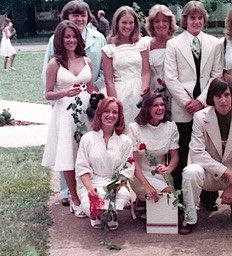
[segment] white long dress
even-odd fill
[[[74,170],[77,151],[78,145],[74,138],[74,134],[76,127],[74,120],[72,116],[73,110],[67,110],[67,108],[70,104],[75,102],[75,97],[65,97],[56,101],[56,102],[53,108],[49,128],[48,135],[42,162],[42,166],[53,167],[54,171],[59,171]],[[74,84],[84,83],[88,83],[92,76],[91,70],[85,58],[85,65],[79,74],[76,76],[64,67],[60,65],[57,74],[57,81],[55,90],[58,91],[64,90],[73,87]],[[89,98],[90,96],[85,90],[78,95],[81,99],[83,104],[81,107],[85,111],[89,105]],[[88,118],[86,114],[83,114],[80,118],[82,122],[85,122],[88,128],[90,126]]]
[[[17,53],[16,52],[16,51],[12,45],[11,42],[10,38],[7,38],[5,33],[3,30],[2,35],[1,44],[0,55],[5,57],[9,57]]]
[[[149,166],[149,163],[145,155],[145,150],[139,150],[140,143],[145,143],[147,149],[150,153],[154,154],[159,164],[165,164],[166,158],[165,154],[168,154],[169,150],[179,149],[178,141],[179,139],[179,134],[175,122],[166,121],[168,122],[161,123],[157,126],[153,126],[149,124],[142,126],[134,122],[134,123],[129,124],[128,131],[128,135],[132,138],[134,150],[138,152],[138,161],[144,175],[151,185],[159,192],[166,188],[167,184],[162,175],[158,174],[152,175],[151,171],[155,170],[155,166]],[[137,195],[137,191],[144,190],[142,185],[137,182],[135,186],[132,181],[131,186]]]
[[[114,78],[114,83],[117,97],[122,103],[124,108],[124,112],[125,122],[127,126],[131,121],[132,123],[140,110],[135,106],[140,100],[140,96],[142,85],[142,61],[141,52],[146,50],[146,46],[144,42],[138,42],[134,44],[125,44],[117,46],[114,44],[108,44],[101,49],[108,57],[112,59]]]
[[[100,198],[104,199],[106,193],[103,187],[109,184],[115,171],[118,166],[121,174],[132,180],[134,173],[134,165],[127,163],[127,159],[133,154],[133,148],[132,141],[130,137],[124,134],[120,135],[120,136],[115,133],[112,135],[108,142],[108,147],[106,147],[103,137],[103,130],[93,131],[84,134],[81,139],[76,161],[76,175],[78,182],[79,194],[83,211],[90,217],[90,204],[88,196],[88,192],[86,188],[82,183],[80,179],[80,176],[89,172],[91,176],[91,181],[94,188],[97,188]],[[122,186],[120,190],[116,193],[116,210],[123,210],[124,207],[130,199],[131,196],[130,193],[126,187]],[[105,200],[105,203],[102,209],[107,210],[109,204],[109,200]],[[122,170],[121,168],[126,162],[128,168]]]

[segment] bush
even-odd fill
[[[0,126],[5,126],[3,125],[9,124],[15,119],[11,118],[11,112],[10,114],[9,109],[3,109],[3,111],[0,115]]]

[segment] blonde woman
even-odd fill
[[[167,113],[170,118],[171,112],[171,96],[169,92],[166,87],[164,80],[164,63],[166,51],[166,45],[168,40],[173,37],[177,29],[175,16],[168,7],[164,5],[156,4],[150,9],[149,14],[146,21],[146,30],[150,37],[145,37],[149,53],[149,62],[152,72],[151,89],[159,89],[165,91],[165,95],[167,99]]]
[[[102,48],[103,70],[106,86],[108,96],[112,96],[118,98],[123,104],[126,125],[133,121],[139,110],[136,105],[140,99],[140,94],[150,86],[150,78],[151,74],[148,59],[148,53],[145,44],[139,41],[140,39],[140,30],[138,18],[136,14],[132,8],[128,6],[123,6],[115,11],[112,21],[112,25],[110,33],[107,39],[108,40],[108,44]]]

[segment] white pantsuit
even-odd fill
[[[222,143],[218,121],[214,107],[208,107],[194,114],[193,130],[190,145],[190,155],[193,164],[188,165],[183,172],[183,177],[182,188],[184,189],[183,196],[184,203],[188,216],[185,216],[184,224],[195,224],[197,221],[197,213],[195,207],[198,203],[201,190],[211,191],[224,190],[230,184],[223,175],[227,169],[232,170],[232,127],[231,125],[224,153],[222,149]]]

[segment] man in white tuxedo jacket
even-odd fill
[[[184,30],[181,34],[168,41],[167,43],[165,63],[165,83],[172,96],[171,113],[172,111],[172,120],[176,122],[180,134],[179,147],[180,160],[179,165],[173,173],[175,188],[180,190],[182,179],[182,170],[187,164],[189,148],[189,144],[191,136],[193,114],[206,106],[206,98],[208,87],[213,78],[221,76],[222,72],[221,53],[218,39],[201,31],[208,19],[208,15],[202,3],[198,1],[190,1],[183,7],[181,25]],[[195,56],[192,49],[193,40],[196,36],[200,46],[200,50],[198,58]],[[217,197],[217,194],[212,203],[213,205]]]
[[[222,78],[215,78],[210,85],[208,92],[206,103],[210,106],[194,114],[193,128],[190,145],[190,155],[193,163],[189,165],[183,170],[183,182],[182,186],[184,190],[183,195],[185,210],[185,215],[183,225],[179,230],[179,234],[188,234],[192,232],[193,225],[197,223],[197,214],[196,207],[198,204],[200,194],[202,189],[209,191],[224,190],[221,197],[222,204],[232,204],[232,127],[231,123],[232,115],[232,83],[229,79],[221,77]]]

